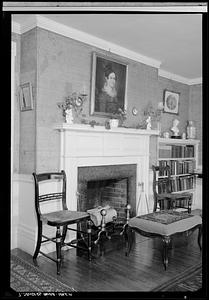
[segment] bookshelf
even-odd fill
[[[198,167],[198,152],[199,140],[189,139],[180,139],[162,138],[158,138],[158,162],[159,166],[163,166],[168,165],[170,166],[171,178],[171,187],[173,193],[179,193],[183,191],[194,191],[196,183],[196,170]],[[158,181],[160,181],[168,175],[166,174],[159,174]]]

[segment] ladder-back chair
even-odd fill
[[[75,211],[68,210],[66,203],[66,175],[64,169],[60,172],[57,172],[33,174],[35,185],[35,208],[37,217],[38,229],[37,241],[35,251],[33,257],[35,263],[36,263],[36,259],[39,253],[52,260],[57,263],[57,274],[60,274],[61,260],[62,262],[61,250],[63,246],[69,246],[87,251],[88,253],[88,259],[91,260],[91,223],[89,214],[85,212]],[[42,244],[50,241],[56,243],[56,259],[45,253],[40,250]],[[49,237],[49,234],[43,234],[43,225],[51,226],[56,228],[56,237]],[[76,239],[66,242],[65,241],[67,230],[75,231],[77,235]],[[81,223],[86,222],[84,231],[84,224],[81,231]],[[67,225],[76,224],[73,229]],[[79,243],[79,240],[82,240],[82,247]]]

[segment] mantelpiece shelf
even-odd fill
[[[158,130],[154,130],[138,129],[133,128],[119,127],[110,129],[106,129],[105,126],[101,126],[95,125],[93,128],[91,125],[87,124],[71,124],[64,123],[60,124],[55,125],[55,129],[59,130],[72,131],[76,131],[93,132],[110,133],[123,134],[127,134],[146,135],[159,135],[159,131]]]

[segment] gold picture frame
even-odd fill
[[[179,101],[180,93],[175,92],[167,90],[165,90],[164,93],[164,112],[172,114],[179,114]]]
[[[91,91],[90,114],[99,116],[104,117],[112,117],[116,112],[116,108],[120,108],[123,110],[127,110],[127,82],[128,64],[121,61],[113,59],[110,55],[101,55],[93,51],[92,70]],[[104,90],[107,85],[108,77],[111,73],[114,77],[115,83],[115,94],[107,94],[109,90]]]

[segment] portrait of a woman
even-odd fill
[[[110,64],[108,65],[107,65],[104,71],[105,80],[104,85],[101,91],[98,96],[97,101],[97,105],[98,109],[100,112],[111,113],[115,113],[118,111],[119,105],[117,97],[116,82],[116,75]]]
[[[92,94],[93,98],[92,101],[92,113],[103,115],[110,115],[118,112],[119,108],[125,109],[125,100],[126,78],[126,65],[121,64],[115,61],[110,61],[103,57],[97,56],[95,53],[94,60],[95,79],[93,82],[94,85],[92,90]]]

